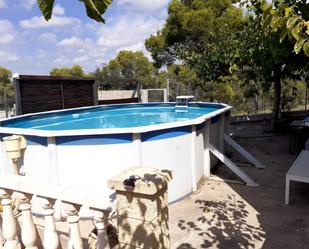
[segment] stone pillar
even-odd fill
[[[165,249],[170,248],[170,243],[168,221],[168,207],[167,184],[172,178],[171,171],[165,170],[161,170],[150,168],[132,168],[123,172],[108,181],[108,186],[116,191],[116,205],[118,229],[118,238],[121,249],[145,248],[146,249]]]

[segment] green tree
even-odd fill
[[[234,52],[237,48],[237,42],[238,30],[242,29],[244,22],[241,9],[234,6],[230,0],[195,0],[187,1],[173,0],[169,5],[168,11],[169,13],[166,23],[161,31],[147,39],[145,43],[146,47],[151,53],[153,58],[156,62],[156,66],[169,65],[174,61],[179,60],[190,68],[194,70],[201,79],[210,81],[215,80],[220,76],[228,75],[232,60],[234,57]]]
[[[270,3],[263,3],[263,13],[265,21],[265,25],[270,25],[272,32],[280,32],[280,40],[281,42],[286,39],[290,39],[294,45],[294,53],[299,54],[302,50],[305,55],[309,57],[309,2],[305,0],[274,0]]]
[[[102,69],[97,69],[95,74],[99,77],[108,78],[112,78],[116,79],[118,78],[131,79],[135,79],[142,82],[143,88],[156,88],[164,86],[164,81],[161,76],[159,70],[155,68],[145,55],[141,52],[124,51],[120,51],[115,58],[110,61],[107,65],[103,65]]]
[[[79,1],[84,3],[86,10],[88,16],[98,22],[105,22],[104,18],[102,16],[112,2],[112,0],[79,0]],[[48,20],[52,17],[53,6],[54,4],[54,0],[37,0],[40,8],[45,19]]]
[[[213,100],[215,96],[226,100],[237,97],[231,90],[236,88],[224,81],[235,76],[238,80],[233,82],[240,87],[244,98],[253,100],[256,112],[259,107],[259,96],[273,89],[273,129],[280,114],[282,80],[288,78],[294,79],[300,76],[308,60],[304,53],[293,53],[294,43],[289,39],[282,39],[282,30],[274,30],[274,21],[269,21],[268,11],[269,5],[266,0],[246,0],[248,12],[244,17],[241,10],[234,6],[230,0],[173,0],[169,6],[169,13],[166,23],[161,31],[146,40],[146,47],[151,53],[158,66],[167,65],[176,60],[194,70],[200,80],[201,89],[208,92],[212,91],[212,94],[199,94]],[[271,12],[275,12],[279,5],[274,4]],[[224,96],[223,92],[230,93]]]
[[[54,68],[50,71],[50,75],[53,76],[59,76],[70,77],[79,78],[86,77],[87,75],[83,70],[81,66],[79,65],[74,65],[71,67]]]
[[[160,74],[164,77],[165,81],[169,80],[169,95],[171,101],[175,101],[177,96],[180,95],[197,95],[197,87],[199,84],[199,79],[194,71],[184,65],[178,65],[175,64],[168,66],[166,71],[162,71]]]
[[[248,0],[250,1],[245,1],[250,12],[255,14],[251,16],[252,26],[251,32],[245,33],[244,36],[254,34],[257,40],[259,45],[251,47],[253,57],[249,57],[252,61],[252,63],[256,65],[264,83],[264,84],[269,90],[273,83],[274,95],[272,128],[275,129],[281,110],[282,83],[283,79],[289,78],[294,79],[299,78],[302,73],[308,65],[308,57],[306,57],[304,53],[295,53],[292,49],[296,47],[290,39],[285,39],[282,32],[281,25],[275,23],[270,13],[274,13],[282,7],[281,5],[276,5],[277,0],[275,0],[270,4],[264,0]],[[246,63],[249,55],[244,53],[241,57],[242,61],[242,65]]]
[[[116,58],[110,61],[108,65],[111,74],[114,74],[120,76],[118,77],[135,78],[145,78],[147,75],[152,74],[154,69],[152,63],[150,63],[146,56],[141,52],[124,51],[120,51],[116,57]]]
[[[0,93],[1,105],[2,109],[4,109],[6,113],[6,117],[8,117],[8,113],[10,107],[11,109],[14,103],[14,93],[13,86],[11,78],[12,78],[12,74],[10,70],[3,67],[0,67]]]
[[[177,60],[181,62],[183,66],[191,71],[195,72],[196,79],[191,81],[193,82],[193,93],[198,99],[203,100],[234,103],[233,99],[244,99],[244,94],[247,98],[256,100],[261,87],[258,87],[259,91],[252,85],[260,79],[258,67],[253,59],[258,52],[251,47],[259,47],[259,41],[253,31],[248,17],[243,17],[242,10],[234,6],[231,1],[227,0],[211,1],[199,0],[185,1],[173,0],[169,6],[169,15],[165,25],[161,31],[147,39],[145,43],[146,47],[151,53],[156,66],[169,65]],[[247,28],[251,28],[252,32],[248,35]],[[251,54],[249,58],[245,60],[247,53]],[[236,104],[243,105],[243,102],[239,101]],[[255,110],[258,111],[257,103]],[[251,87],[244,87],[248,84]]]
[[[305,101],[305,97],[306,87],[305,83],[301,81],[288,79],[284,79],[282,82],[282,94],[281,109],[284,111],[289,111],[300,106],[303,106]]]

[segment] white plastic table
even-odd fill
[[[288,172],[286,176],[286,181],[285,200],[285,204],[289,205],[290,180],[291,181],[295,181],[309,183],[309,151],[307,150],[303,150],[297,158]]]

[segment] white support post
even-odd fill
[[[78,214],[78,210],[74,207],[72,209],[68,210],[67,211],[68,216],[67,220],[69,224],[69,239],[68,248],[71,249],[83,249],[83,245],[80,231],[79,222],[80,218]]]
[[[58,182],[59,180],[58,166],[57,159],[57,153],[56,138],[54,137],[49,137],[47,138],[48,142],[48,147],[49,163],[49,167],[51,179],[54,182]]]
[[[48,137],[48,147],[49,163],[49,167],[51,179],[52,182],[58,182],[59,180],[58,164],[57,153],[56,138],[54,137]],[[62,218],[61,204],[61,200],[57,200],[55,205],[54,208],[54,212],[55,212],[54,216],[56,220],[61,220]]]
[[[167,91],[167,95],[166,93],[167,97],[167,102],[169,102],[169,98],[170,86],[170,81],[171,80],[167,79],[167,89],[166,87]]]
[[[204,176],[205,178],[209,178],[210,176],[210,171],[211,167],[210,158],[209,144],[210,132],[210,120],[206,120],[204,130]]]
[[[214,146],[211,143],[209,146],[211,152],[223,163],[238,176],[249,186],[258,186],[258,184],[250,177],[236,165],[227,157],[220,151]]]
[[[168,101],[168,97],[167,93],[168,95],[167,89],[162,90],[164,91],[164,103],[167,103]]]
[[[44,237],[43,244],[45,249],[58,249],[60,244],[55,222],[54,217],[53,201],[52,202],[46,199],[46,203],[42,205],[44,209],[43,213],[44,215],[45,220],[44,233]]]
[[[142,166],[142,151],[141,134],[139,133],[133,133],[133,165],[136,166]]]
[[[141,99],[143,103],[148,103],[148,90],[143,90],[145,89],[141,90],[142,94]]]
[[[253,163],[256,168],[263,169],[266,167],[259,161],[254,157],[240,145],[234,141],[231,137],[225,134],[224,136],[224,140],[230,145],[237,151],[245,158],[250,162]]]
[[[16,249],[21,248],[20,244],[17,238],[17,222],[15,217],[14,217],[12,205],[12,201],[10,197],[6,192],[2,192],[0,198],[2,199],[1,202],[2,207],[3,205],[2,224],[2,228],[3,236],[5,240],[4,249]]]
[[[34,224],[31,210],[32,204],[31,206],[30,202],[28,198],[27,199],[23,199],[20,204],[20,209],[22,213],[22,218],[21,235],[22,241],[26,249],[38,249],[35,245],[37,240],[37,235],[36,228]]]
[[[196,125],[192,125],[191,136],[191,163],[192,181],[192,187],[193,191],[197,191],[197,186],[196,169]]]
[[[99,212],[94,218],[95,224],[97,231],[97,249],[110,249],[107,233],[107,224],[106,219],[103,212]]]

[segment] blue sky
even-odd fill
[[[48,74],[51,68],[80,64],[88,72],[92,71],[97,67],[115,57],[119,50],[143,51],[148,55],[144,46],[144,40],[162,27],[167,16],[167,7],[169,0],[115,0],[104,16],[107,24],[98,24],[87,17],[83,4],[77,0],[55,0],[54,13],[52,18],[48,23],[43,19],[37,5],[36,0],[0,0],[0,65],[20,74]]]

